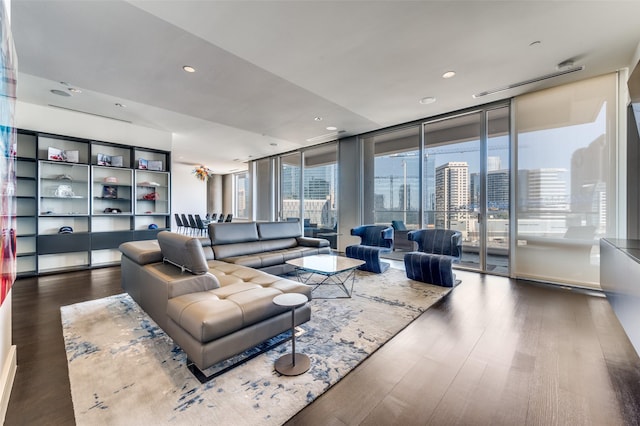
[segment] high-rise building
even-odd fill
[[[505,211],[509,209],[509,170],[490,170],[487,175],[487,206],[489,210],[501,210]]]
[[[453,221],[457,223],[463,222],[467,222],[468,218],[469,192],[469,183],[468,164],[465,162],[449,162],[437,167],[435,172],[436,206],[437,213],[436,220],[436,227],[450,228]]]

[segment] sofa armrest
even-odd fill
[[[302,246],[313,247],[329,247],[331,243],[327,240],[322,238],[302,237],[297,237],[298,244]]]

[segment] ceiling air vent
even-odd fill
[[[472,95],[473,98],[479,98],[485,96],[495,94],[504,91],[519,87],[553,78],[564,75],[583,70],[585,66],[580,66],[578,67],[570,68],[549,74],[534,78],[509,85],[504,87],[482,92]]]
[[[338,137],[342,134],[346,132],[345,130],[339,130],[341,131],[337,131],[321,135],[307,139],[306,140],[307,142],[314,143],[326,142],[338,139]]]

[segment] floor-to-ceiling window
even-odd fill
[[[370,171],[371,176],[364,181],[368,183],[365,193],[371,196],[369,203],[372,209],[370,223],[391,225],[393,221],[402,222],[407,229],[418,229],[420,225],[420,159],[419,155],[420,141],[420,129],[418,125],[373,135],[365,141],[373,151],[369,150],[373,161],[373,167]]]
[[[305,226],[305,235],[315,237],[321,237],[329,240],[332,248],[337,248],[337,195],[338,187],[337,164],[337,143],[329,143],[305,150],[303,154],[304,161],[303,182],[303,215]]]
[[[517,135],[517,238],[515,262],[516,276],[595,287],[599,287],[599,253],[598,238],[605,236],[615,236],[616,218],[616,134],[617,116],[616,93],[617,75],[611,74],[518,97],[515,101],[516,110],[515,119]]]
[[[234,190],[233,203],[233,217],[239,219],[248,219],[249,215],[250,197],[249,176],[249,172],[242,172],[233,174],[233,186]]]

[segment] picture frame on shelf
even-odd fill
[[[100,153],[98,153],[97,156],[97,165],[104,166],[112,166],[112,157],[108,155]]]
[[[159,160],[148,160],[148,170],[158,171],[162,171],[163,169],[163,162]]]
[[[147,160],[143,158],[139,158],[138,161],[138,169],[145,170],[149,169],[148,168],[148,160]]]
[[[65,161],[74,163],[78,163],[79,161],[79,151],[77,150],[66,150],[68,151],[63,151],[65,157],[66,157]]]
[[[64,161],[63,150],[53,147],[48,147],[48,160],[55,161]]]
[[[116,167],[123,167],[123,156],[112,156],[111,159],[111,166]]]
[[[117,197],[117,190],[118,190],[117,186],[105,185],[103,188],[102,198],[109,199],[116,199]]]
[[[48,147],[48,154],[47,158],[51,161],[56,161],[78,163],[79,161],[79,150],[70,150],[66,151],[58,148],[52,147]]]

